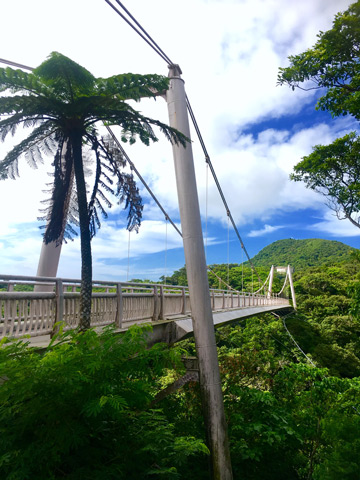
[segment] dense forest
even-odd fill
[[[119,339],[109,328],[100,335],[91,330],[83,334],[71,333],[59,334],[60,344],[52,343],[42,356],[19,341],[3,343],[0,353],[0,378],[0,477],[6,479],[148,479],[152,478],[209,479],[208,458],[198,385],[194,380],[168,396],[158,394],[186,373],[181,358],[195,355],[194,341],[187,340],[171,348],[161,344],[147,350],[144,329],[134,327]],[[291,246],[291,261],[298,265],[293,275],[299,310],[283,317],[269,314],[252,318],[218,329],[216,333],[235,479],[310,479],[319,480],[360,479],[360,256],[358,251],[337,242],[283,240],[264,249],[268,257]],[[230,284],[235,287],[242,283],[241,274],[248,266],[231,265]],[[311,266],[301,267],[307,243],[312,256]],[[227,277],[227,265],[212,265],[217,275]],[[184,285],[184,268],[172,276]],[[218,278],[209,273],[210,282],[218,284]],[[267,275],[268,268],[259,268],[260,275]]]

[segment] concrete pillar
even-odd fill
[[[199,205],[191,144],[189,142],[185,148],[180,145],[173,145],[173,152],[185,258],[192,312],[193,329],[199,365],[199,377],[208,442],[212,457],[213,479],[232,480],[232,473],[220,377],[208,281]],[[187,111],[185,90],[179,66],[172,64],[169,68],[170,85],[166,95],[168,106],[170,126],[178,130],[190,138],[190,132]]]
[[[275,268],[273,264],[271,267],[270,273],[269,284],[268,294],[268,298],[271,298],[272,292],[272,287],[273,283],[274,273]]]
[[[36,276],[43,277],[56,277],[60,257],[61,249],[61,243],[56,247],[56,242],[52,242],[46,245],[43,241],[40,255],[37,272]],[[54,290],[54,285],[39,284],[35,286],[34,291],[39,292],[50,292]]]
[[[49,277],[56,277],[59,263],[62,245],[61,243],[63,239],[61,238],[56,242],[51,242],[48,244],[42,243],[42,246],[38,266],[37,272],[36,276]],[[35,285],[34,291],[39,292],[49,292],[53,291],[53,286],[43,284]],[[67,214],[70,203],[72,189],[74,176],[72,172],[72,177],[70,182],[68,196],[66,202],[67,204],[65,208]],[[62,161],[66,162],[65,161],[65,155],[67,147],[66,141],[63,146],[62,153]]]
[[[289,280],[290,287],[292,300],[294,309],[296,310],[297,308],[295,292],[293,283],[292,274],[292,267],[289,265],[288,264],[287,270],[288,270],[287,272]]]

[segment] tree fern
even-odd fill
[[[159,127],[169,141],[185,145],[188,140],[184,135],[159,121],[144,116],[124,101],[129,99],[140,100],[143,96],[152,97],[168,88],[168,80],[164,77],[153,75],[137,75],[129,74],[113,76],[108,79],[96,78],[85,68],[57,52],[53,52],[48,59],[30,73],[8,68],[0,70],[0,90],[9,94],[0,98],[0,138],[2,142],[21,125],[32,130],[28,137],[13,148],[0,163],[0,179],[15,178],[19,175],[18,159],[23,156],[34,169],[43,159],[43,155],[54,154],[54,179],[49,206],[44,215],[48,222],[44,235],[45,244],[51,242],[61,243],[64,237],[70,237],[74,230],[67,221],[74,219],[79,225],[81,236],[82,275],[80,324],[84,330],[90,326],[92,266],[90,241],[100,226],[100,216],[106,216],[106,209],[112,205],[111,195],[115,195],[128,208],[128,229],[137,229],[141,223],[142,208],[141,199],[133,177],[122,170],[125,164],[113,146],[109,148],[109,141],[102,140],[95,126],[101,121],[109,125],[119,125],[122,130],[122,140],[134,143],[138,137],[146,146],[158,140],[151,126]],[[89,188],[85,184],[84,146],[91,148],[96,167],[94,184]],[[68,217],[68,208],[71,203],[72,191],[76,191],[77,201],[77,212]]]

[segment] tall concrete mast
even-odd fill
[[[51,242],[48,244],[42,243],[42,246],[36,275],[40,277],[56,277],[61,253],[63,238],[59,238],[57,242]],[[69,189],[65,203],[65,217],[67,217],[68,211],[69,209],[73,185],[74,174],[72,173]],[[54,286],[43,284],[35,285],[35,291],[40,292],[52,291]],[[65,163],[65,156],[67,145],[65,141],[62,149],[61,160]]]
[[[212,457],[213,479],[232,480],[232,473],[222,392],[210,297],[204,246],[193,158],[191,143],[188,143],[185,149],[182,145],[173,145],[173,152],[185,258],[192,311],[192,316],[194,335],[199,365],[200,386],[209,447]],[[166,95],[168,106],[170,126],[178,130],[190,138],[190,132],[187,111],[184,82],[181,78],[181,71],[179,65],[170,65],[169,69],[170,85]]]

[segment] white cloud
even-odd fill
[[[309,225],[308,229],[322,233],[327,233],[335,238],[348,237],[360,237],[360,229],[352,224],[349,220],[345,219],[340,221],[336,216],[335,213],[328,209],[324,214],[323,219],[311,225]]]
[[[247,236],[250,237],[257,237],[266,235],[274,232],[282,228],[285,228],[282,226],[273,226],[265,224],[263,228],[259,230],[252,230],[249,232]]]

